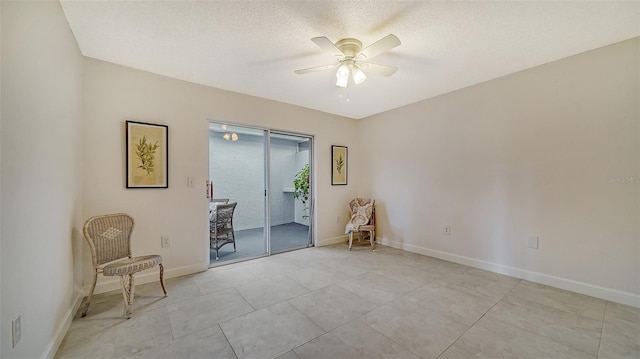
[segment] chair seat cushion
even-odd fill
[[[126,275],[142,271],[156,266],[157,265],[162,263],[162,257],[159,255],[148,255],[146,256],[142,256],[124,259],[107,265],[103,269],[103,275],[108,276],[119,276]]]

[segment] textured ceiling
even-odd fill
[[[248,1],[62,1],[62,6],[82,53],[86,56],[200,84],[297,105],[356,119],[365,117],[495,78],[640,35],[640,1],[614,2],[500,2],[476,1],[472,2]],[[398,72],[391,77],[369,76],[364,83],[341,89],[335,86],[335,69],[296,76],[293,70],[334,63],[332,55],[322,51],[309,38],[326,35],[332,42],[347,37],[359,38],[365,47],[391,32],[403,42],[400,46],[375,58],[372,62],[399,67]]]

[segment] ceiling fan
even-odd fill
[[[338,61],[338,63],[314,67],[296,70],[295,74],[304,74],[315,71],[331,69],[338,67],[336,74],[336,85],[340,87],[347,87],[350,73],[355,84],[359,84],[366,80],[366,73],[387,76],[391,76],[397,71],[396,67],[387,66],[368,62],[368,60],[387,51],[400,45],[400,41],[394,34],[390,34],[362,50],[362,42],[354,38],[345,38],[338,41],[335,44],[326,37],[314,37],[311,40],[322,49],[332,54]]]

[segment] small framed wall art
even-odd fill
[[[348,173],[348,149],[346,146],[342,146],[332,145],[332,177],[331,185],[347,185]]]
[[[168,188],[168,126],[132,121],[126,121],[126,188]]]

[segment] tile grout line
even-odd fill
[[[384,306],[388,305],[392,302],[405,296],[409,293],[419,289],[425,286],[429,283],[433,281],[426,283],[419,287],[404,293],[398,297],[389,302],[379,305],[373,303],[371,304],[377,305],[377,307],[359,316],[342,325],[345,325],[350,322],[354,320],[358,320],[362,323],[381,335],[418,358],[422,357],[419,354],[414,352],[410,349],[404,346],[403,344],[399,343],[392,338],[391,338],[371,325],[365,322],[361,319],[368,314]],[[371,301],[365,300],[370,303]],[[356,295],[358,294],[352,293]]]
[[[222,333],[225,339],[231,348],[236,358],[237,359],[239,358],[236,352],[234,347],[231,344],[228,338],[221,325],[220,326],[221,322],[220,321],[217,325]],[[228,319],[227,321],[229,321]]]
[[[438,358],[451,348],[454,345],[472,328],[482,319],[484,318],[487,313],[488,313],[499,303],[522,281],[522,279],[519,279],[514,285],[511,289],[504,294],[481,316],[463,332],[460,336],[441,353],[440,354],[436,359]]]
[[[390,341],[420,359],[420,355],[414,352],[400,343],[389,337],[385,334],[381,332],[367,323],[361,320],[361,318],[365,315],[363,315],[359,317],[354,319],[354,320],[358,320],[369,327],[370,328],[389,340]]]
[[[343,326],[355,320],[357,320],[389,340],[390,341],[395,344],[417,357],[420,357],[420,355],[414,352],[400,343],[389,337],[361,319],[366,315],[386,305],[388,305],[392,302],[407,295],[410,293],[415,291],[426,286],[430,283],[440,278],[435,278],[421,285],[402,294],[393,300],[389,302],[380,305],[370,302],[370,301],[347,289],[346,290],[368,302],[373,304],[377,306],[377,307],[355,318],[340,326],[339,327]],[[374,273],[377,268],[372,269],[355,277],[351,278],[352,279],[360,277],[370,273]],[[389,279],[396,280],[383,274],[377,274]],[[450,346],[441,353],[438,357],[448,350]],[[419,266],[414,268],[420,268]],[[519,281],[515,284],[519,283]],[[511,291],[512,287],[509,291]],[[334,328],[334,330],[338,328]]]
[[[579,313],[563,308],[556,308],[550,305],[524,299],[525,301],[529,301],[531,305],[535,306],[543,310],[548,311],[557,311],[565,313],[569,315],[575,316],[584,320],[594,321],[598,322],[598,319],[594,319]],[[604,324],[604,319],[606,315],[606,310],[610,302],[605,300],[603,300],[605,304],[605,308],[603,311],[600,329],[601,329],[597,350],[595,354],[596,359],[599,355],[599,352],[601,343]],[[565,344],[565,343],[558,341],[554,338],[550,338],[548,339],[556,343],[573,349],[584,353],[588,354],[585,350]],[[519,328],[525,331],[530,333],[537,334],[529,329],[523,328]],[[518,327],[512,324],[507,323],[500,319],[497,319],[508,325]],[[520,279],[519,283],[528,280]],[[521,303],[517,303],[516,306],[521,306]]]
[[[605,309],[603,312],[601,329],[600,338],[599,337],[598,347],[596,353],[596,358],[599,358],[600,354],[600,351],[602,343],[602,339],[604,332],[604,325],[607,313],[607,310],[609,306],[609,301],[608,301],[606,302],[605,303]]]
[[[579,317],[584,319],[597,321],[599,319],[595,319],[581,313],[572,311],[566,308],[557,308],[553,306],[528,299],[523,299],[531,303],[531,304],[546,310],[558,311],[562,312]],[[603,299],[592,297],[592,298],[603,301],[605,304],[605,309],[603,313],[606,311],[607,304],[609,301]],[[590,297],[586,295],[579,293],[561,289],[560,290],[583,296]],[[526,279],[522,279],[519,281],[527,281]],[[539,283],[532,282],[532,283],[539,284]],[[603,321],[604,319],[604,313],[603,315]],[[558,287],[554,289],[559,289]],[[550,287],[553,288],[555,287]]]
[[[290,300],[295,298],[292,298],[285,301],[295,310],[301,314],[310,321],[321,329],[321,330],[325,332],[301,344],[290,349],[289,351],[294,352],[295,356],[299,358],[299,357],[296,352],[295,354],[295,349],[303,346],[310,342],[331,332],[332,331],[327,331],[319,324],[314,321],[303,312],[290,302]],[[286,352],[282,354],[279,356],[286,354]],[[321,290],[323,289],[318,289]]]
[[[477,320],[471,325],[451,344],[436,357],[436,359],[443,355],[448,349],[452,346],[474,325],[487,313],[505,297],[509,292],[515,288],[515,286],[521,281],[519,281],[508,291],[493,305]],[[421,288],[425,287],[429,284],[442,278],[435,278],[419,287],[406,293],[399,297],[405,296],[409,293],[417,290]],[[415,353],[409,349],[398,343],[396,343],[416,356],[420,357],[419,353]],[[450,318],[446,315],[433,312],[433,313],[437,314],[454,321],[458,321],[456,319]],[[392,338],[388,338],[394,342],[395,342]],[[380,333],[385,337],[384,333]],[[372,329],[377,330],[372,327]]]
[[[232,287],[232,288],[247,304],[253,309],[252,312],[247,313],[243,314],[244,315],[255,312],[260,309],[257,309],[242,295],[237,288],[238,287]],[[234,318],[230,318],[233,319],[238,318],[236,317]],[[243,315],[241,315],[237,316],[239,317]],[[261,309],[263,309],[262,307]]]
[[[373,272],[367,269],[367,271],[359,275],[353,277],[347,278],[343,280],[329,285],[289,299],[287,301],[295,310],[299,312],[313,323],[326,332],[301,344],[291,349],[295,354],[295,349],[301,347],[314,340],[330,333],[335,330],[352,322],[358,320],[362,323],[404,349],[415,355],[417,355],[392,339],[388,337],[360,319],[365,315],[389,303],[387,303],[380,305],[376,304],[345,288],[340,287],[338,284],[349,280],[351,280]],[[359,298],[363,301],[375,305],[375,308],[362,314],[361,315],[346,322],[331,330],[327,331],[321,326],[290,302],[290,300],[294,299],[303,295],[323,290],[331,286],[335,286],[345,290]]]

